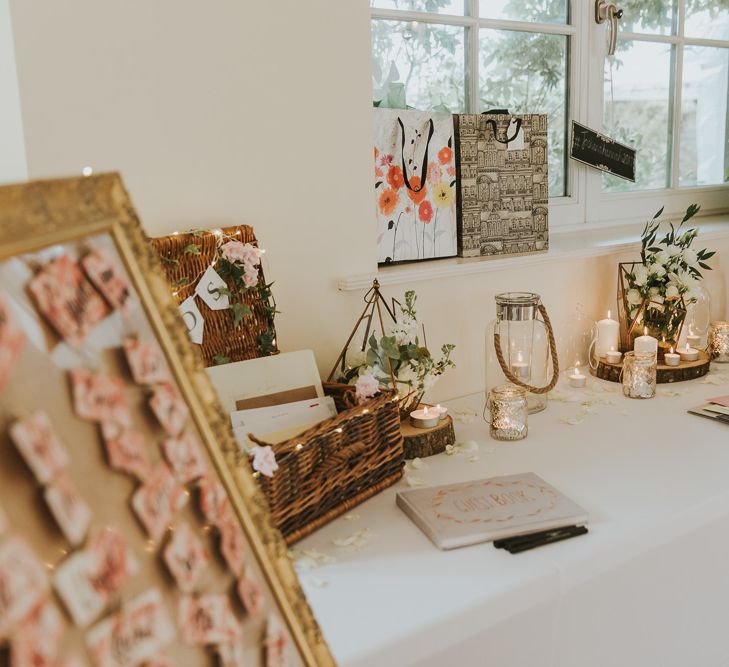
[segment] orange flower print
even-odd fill
[[[399,190],[404,184],[404,180],[401,168],[398,166],[391,165],[388,170],[387,181],[391,187],[395,190]]]
[[[421,221],[426,224],[430,223],[433,215],[433,209],[429,201],[425,200],[419,205],[418,210],[418,215]]]
[[[432,161],[428,166],[427,175],[427,181],[432,187],[438,183],[442,180],[442,169],[440,165],[436,161]]]
[[[385,189],[379,197],[379,206],[383,215],[388,216],[393,212],[398,202],[399,198],[396,191],[392,189]]]
[[[374,157],[375,161],[377,161],[379,154],[379,150],[376,145],[374,148]]]
[[[448,166],[446,170],[449,176],[453,178],[455,178],[456,174],[456,170],[454,166]]]
[[[438,158],[441,164],[447,164],[451,162],[453,158],[453,152],[451,148],[446,146],[441,149],[438,153]]]
[[[419,205],[423,200],[427,193],[427,189],[424,185],[421,189],[421,178],[418,176],[413,176],[409,178],[410,187],[407,191],[408,196],[415,205]]]
[[[383,170],[379,167],[376,166],[375,169],[375,177],[378,178],[382,178],[384,175]]]

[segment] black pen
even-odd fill
[[[586,526],[573,526],[568,528],[546,531],[537,537],[531,535],[531,539],[524,539],[514,543],[510,543],[504,547],[508,551],[513,554],[518,553],[541,546],[554,543],[585,534],[589,531]]]

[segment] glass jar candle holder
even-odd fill
[[[521,440],[528,435],[528,391],[514,385],[507,384],[494,387],[488,394],[487,406],[490,413],[490,436],[496,440],[509,441]]]
[[[708,349],[713,361],[721,363],[729,363],[729,322],[723,321],[715,321],[710,324],[708,338]]]
[[[622,377],[623,393],[625,397],[643,399],[652,398],[656,395],[657,361],[655,354],[644,353],[626,352],[624,356]]]

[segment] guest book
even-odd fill
[[[413,489],[399,492],[395,498],[398,505],[438,548],[445,550],[498,539],[571,525],[584,525],[588,520],[587,512],[534,473],[520,474],[426,488]]]

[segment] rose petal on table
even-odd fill
[[[578,416],[570,417],[564,416],[560,418],[560,422],[569,425],[576,425],[580,424],[584,421],[584,417],[580,415],[576,415]]]
[[[356,520],[360,519],[360,515],[355,513],[350,513],[343,516],[343,520],[350,521]]]
[[[469,456],[467,460],[472,463],[478,462],[480,460],[479,456],[474,454],[474,455]]]
[[[405,482],[411,487],[416,487],[425,486],[425,481],[421,478],[417,476],[413,475],[406,475]]]

